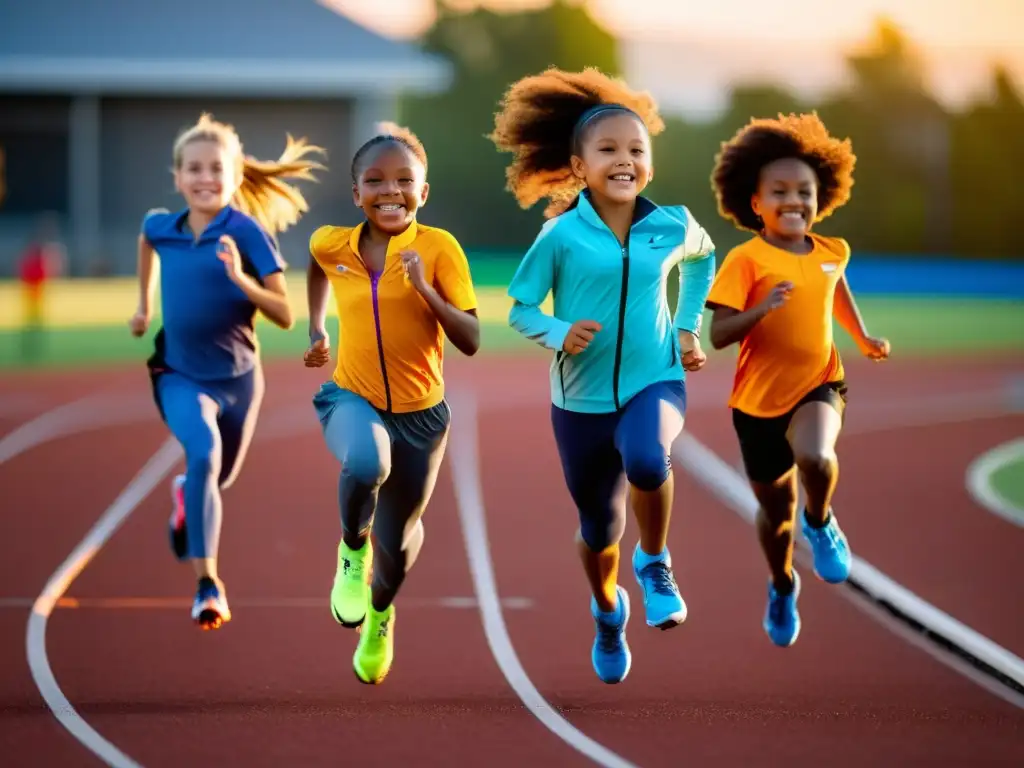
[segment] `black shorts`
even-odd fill
[[[787,413],[774,417],[756,417],[733,408],[733,425],[738,437],[745,471],[751,481],[761,483],[772,483],[790,470],[796,461],[787,436],[790,422],[795,412],[803,405],[810,402],[824,402],[832,405],[843,418],[847,401],[847,386],[842,380],[823,384],[810,391]]]

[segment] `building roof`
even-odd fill
[[[0,90],[28,92],[163,95],[341,96],[402,91],[431,92],[447,89],[452,74],[449,63],[406,44],[385,38],[313,0],[22,0],[7,4],[0,27]]]

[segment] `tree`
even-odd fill
[[[955,191],[952,209],[952,244],[958,252],[972,255],[1020,257],[1021,252],[1017,230],[1024,217],[1024,202],[1016,191],[1019,184],[1020,169],[1024,167],[1024,148],[1019,137],[1024,136],[1024,102],[1005,68],[997,66],[993,72],[990,100],[978,103],[956,117],[952,133],[951,150],[951,170],[952,186]]]
[[[847,55],[847,63],[853,75],[852,88],[818,107],[823,119],[834,133],[852,137],[858,159],[852,200],[822,230],[832,227],[855,233],[856,248],[909,253],[948,250],[950,192],[949,169],[949,116],[925,89],[923,64],[913,46],[895,24],[880,18],[867,44]]]

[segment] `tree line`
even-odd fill
[[[773,116],[780,112],[816,110],[835,135],[851,138],[858,158],[852,201],[819,227],[822,232],[842,234],[860,251],[904,256],[919,255],[1009,259],[1024,258],[1014,229],[1024,218],[1024,197],[1015,191],[1024,166],[1024,99],[1007,71],[993,67],[991,95],[958,112],[949,112],[928,92],[921,63],[910,40],[894,25],[881,19],[865,49],[847,56],[852,84],[817,103],[804,103],[782,84],[735,88],[726,111],[714,122],[697,124],[666,115],[666,131],[654,140],[655,165],[670,162],[674,171],[657,175],[649,190],[656,202],[687,205],[715,238],[721,252],[745,237],[718,217],[709,179],[719,145],[754,116]],[[500,97],[513,81],[552,65],[572,70],[594,65],[610,75],[623,75],[616,39],[592,19],[583,5],[557,0],[544,9],[504,15],[485,9],[459,13],[438,0],[436,21],[419,42],[423,49],[449,59],[455,71],[452,89],[437,96],[404,98],[399,116],[419,134],[429,151],[432,194],[424,219],[453,230],[470,249],[519,253],[531,242],[542,220],[540,209],[522,212],[504,188],[504,168],[508,160],[487,140]]]

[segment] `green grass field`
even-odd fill
[[[990,480],[993,487],[1003,498],[1011,503],[1024,515],[1024,456],[1003,465],[992,474]]]
[[[976,353],[1024,353],[1024,302],[890,297],[864,297],[858,301],[871,332],[890,338],[895,356],[945,355],[958,359]],[[129,361],[142,361],[151,351],[151,333],[141,340],[131,337],[127,329],[127,318],[132,306],[131,299],[104,294],[91,301],[97,315],[117,316],[117,322],[93,322],[75,327],[59,327],[30,336],[15,328],[0,329],[0,369],[100,366]],[[484,350],[501,352],[544,352],[509,329],[505,321],[509,301],[499,289],[482,288],[480,292]],[[299,357],[306,344],[306,322],[303,316],[291,331],[285,332],[262,320],[258,324],[260,340],[266,360],[289,355]],[[850,350],[849,341],[843,331],[837,331],[841,349]],[[331,318],[330,330],[334,338],[337,334],[336,319]],[[304,296],[300,285],[292,296]],[[24,357],[23,349],[30,350],[31,357]]]

